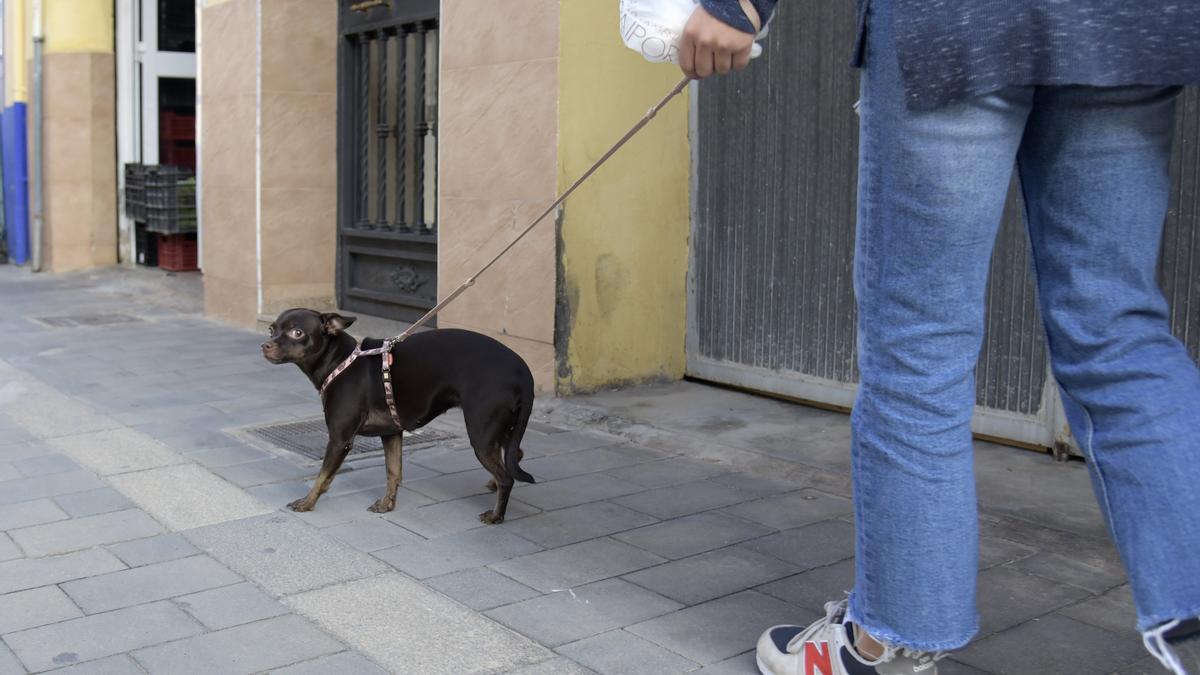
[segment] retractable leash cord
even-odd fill
[[[627,142],[637,134],[672,99],[686,88],[691,79],[685,76],[627,132],[579,178],[557,198],[558,199],[536,218],[512,241],[489,261],[425,314],[399,335],[386,339],[380,351],[390,351],[390,346],[405,340],[415,331],[426,323],[475,283],[476,279],[490,268],[545,218],[552,213],[578,188]]]

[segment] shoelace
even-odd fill
[[[828,625],[836,621],[840,621],[845,614],[848,600],[826,602],[824,608],[827,615],[811,624],[788,643],[787,651],[792,652],[794,648],[808,641]],[[945,658],[948,654],[942,652],[932,653],[912,650],[905,647],[898,647],[883,642],[884,651],[877,663],[887,663],[895,659],[898,655],[916,660],[927,659],[931,662],[935,662]],[[1177,675],[1187,675],[1185,672]]]
[[[1188,675],[1178,657],[1165,638],[1165,634],[1181,624],[1181,620],[1175,619],[1147,631],[1143,635],[1143,642],[1147,650],[1168,670],[1177,675]]]

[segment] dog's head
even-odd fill
[[[331,340],[340,334],[356,320],[354,316],[344,316],[334,313],[321,313],[307,309],[289,309],[281,313],[269,328],[270,336],[269,340],[261,345],[264,357],[273,364],[292,363],[301,363],[323,352]]]

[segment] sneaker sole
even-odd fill
[[[756,664],[759,671],[761,675],[774,675],[774,673],[767,669],[766,665],[762,661],[760,657],[756,653]]]

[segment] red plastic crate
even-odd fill
[[[196,137],[195,130],[195,117],[191,115],[182,115],[167,111],[160,113],[160,135],[164,140],[173,141],[194,141]]]
[[[197,260],[197,241],[194,233],[184,233],[180,234],[158,235],[157,259],[158,265],[161,269],[174,272],[193,271],[198,269]]]
[[[164,144],[160,161],[161,164],[188,168],[194,171],[196,164],[195,146],[192,144],[187,144],[176,142]]]

